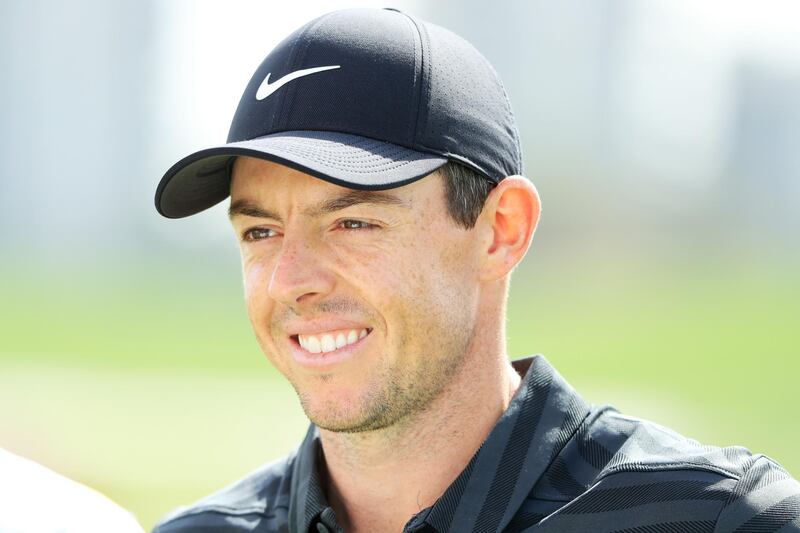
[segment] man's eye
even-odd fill
[[[358,220],[352,220],[348,219],[340,222],[341,227],[344,229],[350,230],[371,229],[377,226],[364,221]]]
[[[274,238],[277,234],[276,230],[269,228],[252,228],[243,232],[242,237],[243,240],[249,242],[261,241],[261,240]],[[340,221],[339,225],[342,229],[355,231],[360,230],[370,230],[378,227],[378,226],[361,220],[351,219]]]
[[[274,237],[276,232],[274,230],[267,228],[254,228],[248,230],[244,232],[243,236],[243,240],[251,242],[269,238]]]

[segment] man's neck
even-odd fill
[[[426,409],[386,429],[355,434],[337,433],[320,430],[327,474],[326,485],[328,499],[340,522],[348,532],[375,531],[400,531],[413,515],[434,503],[467,465],[509,404],[520,383],[520,378],[503,353],[490,359],[485,352],[474,351],[464,362],[443,391]]]

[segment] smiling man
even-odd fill
[[[538,213],[538,200],[530,182],[519,177],[506,178],[494,194],[501,205],[485,209],[485,216],[502,220],[484,220],[472,231],[460,226],[449,216],[443,179],[437,174],[388,192],[350,190],[268,161],[243,156],[233,167],[230,214],[241,245],[248,313],[262,350],[295,387],[307,415],[319,428],[331,431],[329,439],[345,438],[343,445],[358,431],[364,439],[371,430],[395,431],[407,423],[420,424],[412,415],[426,411],[435,416],[473,413],[500,392],[487,420],[496,421],[520,380],[506,359],[501,335],[506,284],[503,279],[525,253]],[[437,420],[438,427],[462,434],[463,419],[456,416],[450,429]],[[486,432],[480,431],[473,439],[478,446]],[[397,444],[382,437],[374,443]],[[449,402],[433,410],[432,402]]]
[[[247,311],[261,350],[293,386],[311,423],[307,436],[294,453],[262,468],[229,487],[165,518],[155,532],[294,532],[665,532],[800,531],[800,485],[772,460],[738,447],[720,449],[698,444],[660,426],[585,403],[541,355],[509,362],[505,339],[505,310],[510,274],[527,252],[539,218],[540,202],[534,186],[524,177],[517,129],[505,91],[489,63],[468,43],[446,30],[393,10],[356,9],[331,13],[306,24],[279,44],[260,65],[244,92],[225,145],[196,152],[176,164],[164,176],[155,196],[158,211],[171,219],[193,214],[230,197],[229,215],[241,250]]]

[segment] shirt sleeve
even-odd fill
[[[730,497],[719,515],[714,533],[772,532],[777,533],[800,533],[800,483],[795,479],[781,466],[766,456],[753,456],[751,465],[737,483]]]

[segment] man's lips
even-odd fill
[[[312,320],[298,321],[286,324],[283,329],[291,336],[306,335],[316,335],[323,334],[327,332],[342,330],[349,330],[353,329],[357,331],[364,329],[372,330],[364,323],[342,319],[337,317],[331,317],[329,318],[320,318]]]
[[[315,340],[317,336],[307,336],[293,335],[289,337],[292,356],[295,362],[304,367],[317,370],[325,369],[354,357],[360,350],[365,342],[369,341],[371,328],[362,328],[358,338],[351,342],[346,341],[338,347],[332,339],[331,332],[340,330],[333,330],[319,334],[323,339]],[[323,343],[326,348],[333,348],[323,352]]]
[[[371,330],[367,328],[359,329],[344,329],[334,330],[313,334],[299,334],[294,337],[303,349],[312,353],[328,353],[345,346],[350,345],[367,336]]]

